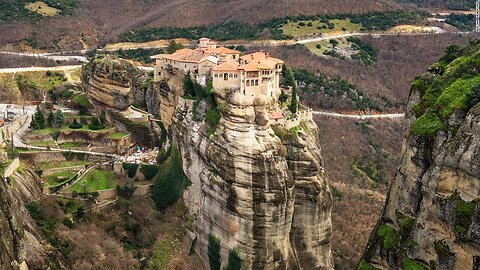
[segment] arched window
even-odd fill
[[[224,73],[224,80],[228,80],[228,73]]]
[[[246,86],[250,86],[250,80],[247,80],[246,82]]]

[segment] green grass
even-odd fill
[[[350,19],[342,19],[344,20],[336,19],[332,19],[328,21],[334,25],[333,29],[328,28],[326,23],[322,23],[320,20],[312,20],[300,21],[296,22],[290,21],[281,27],[284,35],[296,37],[301,36],[313,34],[327,33],[337,31],[357,32],[361,30],[362,26],[361,24],[352,23]],[[304,26],[300,26],[303,22]],[[318,27],[322,28],[323,29],[318,29]],[[342,30],[343,27],[346,30]]]
[[[448,120],[455,110],[465,110],[469,109],[467,99],[468,95],[475,89],[480,86],[480,77],[478,73],[480,66],[480,42],[471,42],[467,47],[461,48],[458,46],[449,46],[445,51],[445,55],[436,63],[432,65],[430,72],[416,78],[412,83],[412,91],[417,91],[420,95],[420,101],[411,108],[417,118],[412,127],[413,133],[426,136],[434,136],[439,130],[447,130]]]
[[[66,182],[72,178],[76,175],[76,172],[70,171],[67,171],[63,172],[59,172],[45,177],[45,180],[44,187],[55,186],[62,184]]]
[[[176,249],[180,244],[180,243],[176,237],[172,238],[173,237],[169,237],[164,239],[156,244],[154,249],[154,253],[150,261],[149,265],[149,269],[168,269],[168,264],[172,255]]]
[[[312,42],[306,43],[305,46],[313,53],[320,56],[326,51],[332,49],[332,45],[329,40],[320,40],[322,41]],[[340,43],[336,46],[339,47],[345,46],[350,44],[351,43],[347,42],[345,38],[341,38],[337,39],[334,39]],[[320,48],[317,48],[317,45],[320,45]]]
[[[34,146],[43,147],[55,147],[57,146],[55,142],[56,141],[50,140],[52,141],[42,141],[30,142],[29,144]]]
[[[363,259],[360,263],[360,264],[357,270],[381,270],[378,268],[374,267],[371,263],[367,262],[364,260]]]
[[[60,148],[65,149],[67,149],[79,147],[83,145],[83,143],[73,142],[67,142],[65,143],[59,144]]]
[[[438,115],[432,112],[427,112],[417,119],[412,126],[412,132],[415,134],[425,136],[434,136],[438,131],[447,129],[446,128],[446,127]]]
[[[424,266],[419,262],[415,260],[411,259],[407,257],[404,257],[403,260],[403,270],[428,270],[428,268]]]
[[[39,168],[41,170],[46,170],[54,168],[61,168],[79,166],[84,166],[90,163],[89,161],[64,161],[52,162],[48,161],[40,165]]]
[[[103,129],[97,130],[92,130],[87,126],[89,125],[84,125],[82,128],[78,129],[71,129],[71,128],[67,126],[59,127],[61,128],[56,128],[48,127],[44,129],[35,130],[31,130],[30,133],[34,135],[44,135],[51,134],[57,131],[80,131],[87,132],[104,133],[108,132],[112,129],[109,127],[107,127]]]
[[[67,80],[63,72],[52,72],[36,71],[34,72],[27,72],[17,73],[15,77],[15,81],[16,81],[19,88],[36,88],[48,91],[51,91],[60,86],[67,83]]]
[[[385,223],[382,222],[377,232],[377,235],[383,238],[383,246],[385,250],[390,250],[397,246],[399,241],[398,236],[396,230]]]
[[[100,170],[96,169],[92,169],[91,171],[86,174],[83,178],[74,185],[68,188],[67,191],[70,192],[76,191],[78,193],[90,193],[102,190],[111,189],[116,187],[116,174],[112,171]]]
[[[439,112],[439,116],[443,119],[445,119],[452,114],[455,109],[466,109],[466,98],[467,94],[473,90],[476,86],[480,85],[480,76],[466,79],[459,79],[446,88],[436,101],[434,105],[435,108],[438,108]]]
[[[77,96],[72,100],[72,101],[79,106],[83,108],[87,108],[91,107],[91,104],[86,94],[82,94]]]
[[[126,136],[130,134],[122,132],[121,132],[118,132],[111,134],[107,137],[110,139],[117,140],[121,139]]]

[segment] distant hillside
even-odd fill
[[[24,5],[35,1],[33,0],[22,0],[18,1],[0,1],[0,45],[15,43],[24,40],[34,41],[39,48],[48,47],[55,47],[63,49],[81,49],[86,45],[96,45],[99,41],[112,39],[127,31],[144,27],[189,27],[205,25],[213,25],[228,21],[237,21],[252,24],[258,23],[263,20],[290,15],[312,15],[322,13],[332,14],[347,13],[362,13],[372,11],[380,11],[402,9],[401,5],[391,0],[369,0],[359,1],[339,0],[333,1],[303,0],[295,1],[294,5],[290,0],[268,0],[264,1],[246,0],[233,1],[229,0],[145,0],[141,1],[125,0],[107,0],[103,1],[89,0],[74,1],[70,0],[46,0],[47,7],[32,7],[28,11]],[[39,14],[41,10],[46,8],[55,8],[59,11],[48,16]]]
[[[430,7],[443,8],[457,10],[467,10],[475,7],[475,0],[397,0],[397,2],[402,3],[411,3],[417,5],[421,7]]]

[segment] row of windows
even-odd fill
[[[226,73],[222,74],[214,74],[214,78],[222,78],[223,76],[224,80],[228,80],[230,78],[238,78],[238,74],[234,73],[233,74],[231,73]]]
[[[258,80],[247,80],[246,82],[246,86],[258,86],[258,82],[259,84]]]

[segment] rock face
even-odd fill
[[[145,108],[145,96],[150,86],[148,74],[140,70],[127,61],[110,56],[105,56],[94,60],[85,65],[83,71],[83,80],[84,87],[88,92],[89,98],[94,101],[104,104],[116,110],[126,110],[130,105],[135,104],[141,108]]]
[[[172,127],[174,143],[179,145],[182,155],[184,171],[192,183],[184,195],[184,199],[191,213],[196,215],[196,250],[207,266],[209,264],[208,249],[210,235],[217,237],[221,246],[222,268],[227,265],[229,252],[233,250],[237,251],[242,261],[242,269],[334,269],[330,248],[331,230],[331,214],[332,198],[324,170],[318,142],[318,128],[313,121],[307,121],[294,133],[279,127],[275,131],[268,125],[267,110],[271,105],[266,98],[261,97],[248,104],[242,103],[236,96],[223,93],[216,93],[215,97],[222,116],[214,134],[209,134],[207,124],[193,120],[199,117],[192,114],[193,102],[179,98],[179,103],[174,114]]]
[[[455,80],[472,80],[471,73],[478,75],[478,65],[468,62],[479,56],[476,49],[472,59],[468,47],[458,60],[443,60],[431,67],[439,67],[440,71],[434,71],[423,78],[432,78],[433,83],[427,83],[430,79],[417,79],[413,85],[406,122],[406,133],[403,143],[401,165],[392,184],[384,211],[380,220],[372,234],[359,269],[373,269],[365,267],[369,264],[381,269],[479,269],[480,265],[480,165],[480,103],[470,109],[460,103],[450,115],[445,113],[445,108],[449,108],[444,98],[449,96],[450,91],[455,90]],[[450,86],[444,85],[435,104],[436,111],[444,117],[438,125],[418,125],[427,118],[430,123],[435,123],[435,117],[423,118],[420,105],[426,107],[424,100],[435,90],[428,85],[435,85],[439,82],[449,82]],[[454,97],[465,97],[470,88],[465,88],[463,92],[457,92]],[[431,113],[432,107],[426,109],[426,114]],[[427,132],[432,129],[437,132]]]
[[[58,262],[56,251],[50,246],[46,244],[46,240],[24,206],[28,203],[42,199],[42,190],[40,182],[34,174],[25,169],[22,173],[16,173],[12,176],[13,188],[4,179],[0,179],[0,269],[10,270],[11,269],[26,269],[21,267],[26,265],[32,269],[50,269],[50,262],[56,262],[61,267],[62,263]]]

